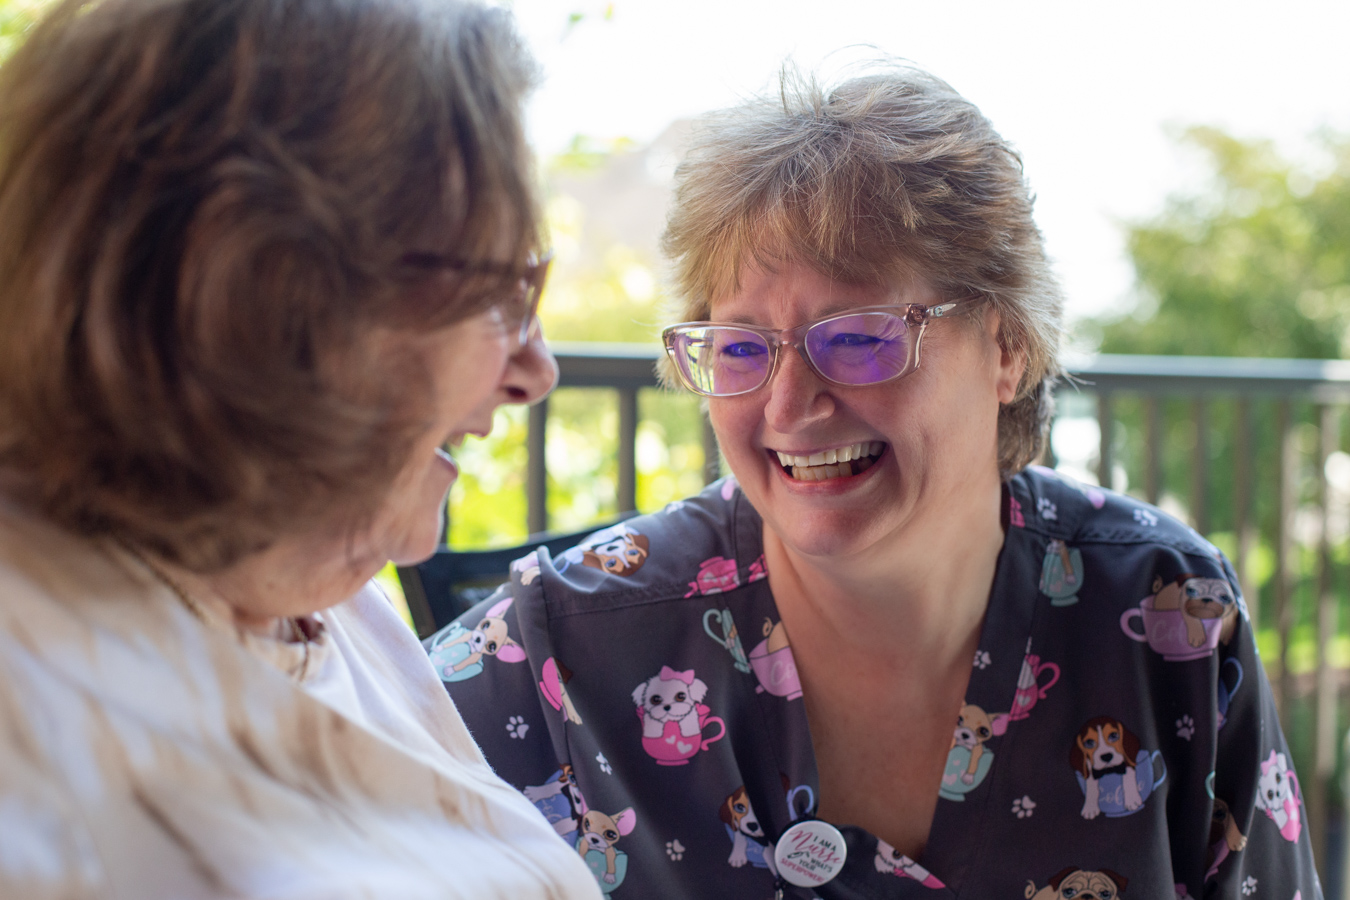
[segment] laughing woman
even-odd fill
[[[681,169],[666,239],[686,320],[665,330],[671,378],[704,397],[732,477],[658,514],[634,519],[556,558],[542,551],[515,564],[511,586],[432,642],[433,655],[475,626],[519,644],[468,678],[442,665],[442,677],[496,770],[524,791],[588,861],[603,890],[651,898],[810,897],[1114,897],[1319,896],[1299,794],[1231,567],[1204,538],[1149,506],[1029,466],[1044,444],[1062,312],[1017,156],[973,106],[926,73],[890,67],[826,90],[788,78],[779,94],[709,119]],[[626,547],[642,551],[621,568],[584,563]]]
[[[389,559],[414,562],[435,549],[441,503],[457,472],[442,447],[488,431],[499,404],[533,402],[551,389],[557,370],[533,324],[541,280],[536,210],[518,110],[530,74],[505,13],[446,0],[70,0],[55,7],[0,73],[0,898],[45,898],[586,898],[598,892],[577,854],[562,845],[528,802],[491,773],[410,631],[369,578]]]

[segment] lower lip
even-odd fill
[[[778,463],[775,451],[769,451],[769,459],[780,474],[781,480],[794,490],[809,493],[835,493],[848,491],[859,485],[877,470],[889,452],[891,446],[887,444],[880,455],[873,458],[873,463],[864,471],[853,475],[841,476],[821,481],[806,481],[795,479]]]
[[[435,455],[439,465],[449,472],[452,483],[458,476],[459,470],[454,460],[447,452],[440,448],[435,449]]]

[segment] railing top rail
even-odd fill
[[[655,362],[665,351],[658,345],[627,343],[597,343],[551,342],[550,347],[558,361],[560,370],[560,387],[596,387],[629,388],[657,387],[659,383],[655,373]]]
[[[1306,395],[1319,400],[1350,400],[1350,360],[1328,360],[1099,354],[1084,361],[1074,361],[1065,367],[1071,377],[1083,382],[1083,388],[1090,391],[1124,391],[1161,394],[1257,393],[1283,395]],[[664,350],[654,344],[558,342],[550,345],[560,365],[562,386],[581,387],[641,388],[658,386],[654,365]]]
[[[1315,399],[1350,399],[1350,361],[1343,360],[1164,356],[1112,354],[1100,354],[1080,364],[1066,366],[1068,373],[1094,391],[1122,390],[1147,393],[1190,394],[1226,393],[1256,393],[1311,396]]]

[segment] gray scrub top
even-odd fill
[[[811,890],[778,880],[773,845],[788,825],[813,813],[818,778],[795,666],[766,576],[760,518],[730,477],[685,501],[603,531],[554,558],[544,549],[517,561],[503,590],[424,642],[448,690],[495,771],[526,794],[591,868],[602,891],[620,898],[769,898],[781,887],[785,896],[835,898],[1140,898],[1227,897],[1314,900],[1319,897],[1301,794],[1232,568],[1218,551],[1191,529],[1149,505],[1033,467],[1009,480],[1003,497],[1005,537],[965,700],[958,714],[927,847],[914,861],[859,827],[837,822],[848,847],[839,875]]]

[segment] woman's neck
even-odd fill
[[[293,632],[283,625],[288,620],[304,617],[344,601],[358,590],[376,572],[383,561],[359,559],[347,542],[319,542],[302,538],[283,538],[267,549],[251,554],[225,569],[203,575],[157,559],[149,562],[175,591],[186,595],[183,602],[205,609],[212,618],[226,620],[241,630],[267,637],[286,637]]]
[[[764,533],[765,560],[771,588],[794,648],[800,642],[849,647],[851,652],[884,660],[911,660],[917,665],[940,665],[961,655],[978,637],[1004,536],[1000,520],[1001,493],[996,486],[988,497],[911,522],[906,529],[854,555],[823,558],[798,554],[766,526]]]

